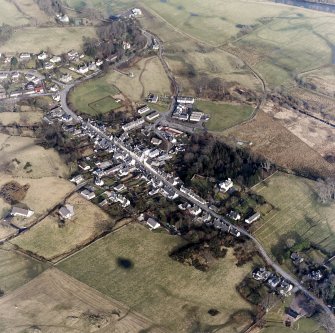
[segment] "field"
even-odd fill
[[[314,182],[309,180],[291,175],[277,173],[267,180],[252,188],[276,208],[263,218],[256,226],[255,234],[265,248],[275,254],[282,251],[284,243],[289,237],[297,241],[308,240],[313,243],[317,244],[322,248],[331,253],[335,250],[335,204],[327,205],[323,205],[319,203],[313,190]]]
[[[210,116],[210,120],[206,123],[206,127],[209,131],[218,132],[224,131],[224,130],[240,123],[250,118],[254,109],[250,106],[246,105],[236,105],[230,104],[218,103],[207,101],[197,101],[196,106],[197,108]]]
[[[13,136],[9,136],[4,134],[0,134],[0,151],[1,155],[0,172],[5,172],[17,177],[31,178],[52,177],[67,177],[68,173],[68,168],[61,159],[57,152],[51,149],[44,149],[43,147],[36,145],[33,138]],[[28,169],[27,167],[27,162],[31,165]]]
[[[6,249],[2,246],[0,248],[0,289],[4,291],[5,295],[11,292],[29,281],[42,272],[46,268],[45,265],[28,257],[18,254],[12,250]]]
[[[258,112],[256,116],[250,121],[246,123],[228,130],[224,134],[226,138],[230,139],[235,143],[240,141],[253,143],[250,147],[253,152],[264,156],[273,162],[283,167],[295,170],[310,170],[317,174],[328,176],[334,175],[335,169],[335,165],[327,162],[323,158],[318,152],[311,148],[288,130],[278,121],[274,120],[270,116],[263,112]]]
[[[27,24],[29,23],[29,18],[18,10],[12,2],[7,1],[3,1],[1,5],[0,20],[1,23],[9,24],[10,25],[15,26]]]
[[[86,27],[31,27],[20,29],[14,32],[12,38],[1,46],[1,52],[29,52],[36,53],[49,48],[53,53],[58,54],[72,50],[70,49],[80,50],[82,45],[82,37],[96,37],[95,27]],[[52,39],[49,37],[52,36]]]
[[[58,259],[63,255],[68,253],[75,249],[84,245],[97,236],[103,231],[99,229],[99,223],[106,221],[112,222],[109,216],[102,211],[99,207],[88,201],[76,193],[67,200],[67,203],[73,205],[74,209],[75,215],[72,219],[65,222],[65,226],[61,227],[58,224],[59,218],[55,213],[47,217],[40,222],[27,232],[15,238],[12,242],[21,248],[37,254],[49,260]]]
[[[43,114],[42,112],[34,111],[29,111],[25,112],[1,112],[0,115],[0,123],[5,126],[10,125],[16,123],[24,126],[28,126],[33,125],[37,123],[39,123],[42,118]]]
[[[0,299],[0,331],[5,332],[21,333],[24,332],[66,333],[81,332],[94,332],[98,331],[102,333],[112,332],[119,333],[127,332],[132,333],[144,332],[157,333],[163,333],[153,325],[150,321],[114,300],[107,297],[63,273],[53,268],[46,271],[28,283],[7,296]]]
[[[108,74],[103,77],[99,78],[85,82],[77,87],[71,92],[70,97],[70,102],[76,110],[80,112],[94,115],[111,111],[111,110],[121,106],[121,104],[117,103],[112,96],[118,94],[119,91],[112,84],[109,79]]]
[[[170,95],[170,83],[158,58],[156,57],[150,57],[152,58],[143,59],[138,62],[132,67],[126,70],[128,73],[132,72],[135,77],[130,77],[117,72],[111,72],[108,76],[108,80],[116,85],[120,91],[133,101],[138,102],[142,101],[151,92],[160,95]]]
[[[204,327],[217,329],[222,328],[225,333],[240,331],[249,319],[250,305],[240,298],[235,289],[236,285],[250,272],[251,267],[248,263],[241,268],[234,266],[235,259],[230,250],[225,259],[218,261],[211,271],[204,273],[176,262],[169,258],[168,253],[174,248],[182,244],[181,238],[161,233],[154,233],[137,224],[126,226],[115,233],[97,241],[58,265],[60,269],[101,292],[122,302],[151,319],[174,332],[199,330]],[[212,317],[206,312],[211,308],[217,308],[220,312],[216,317]]]

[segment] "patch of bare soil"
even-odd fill
[[[229,137],[235,142],[239,141],[252,143],[250,147],[252,151],[265,157],[280,166],[306,173],[311,173],[322,176],[330,176],[335,174],[335,165],[327,162],[317,151],[313,149],[301,140],[288,129],[283,126],[282,121],[276,120],[266,113],[261,111],[250,121],[226,131],[225,135]]]
[[[97,291],[56,269],[52,268],[44,272],[20,288],[0,299],[0,331],[13,333],[24,332],[62,333],[71,332],[136,333],[141,332],[160,333],[164,332],[147,319],[139,314],[134,312],[119,302],[105,296]]]
[[[29,184],[22,185],[15,181],[11,181],[9,182],[4,184],[0,189],[0,197],[2,197],[5,201],[6,202],[12,205],[16,203],[20,202],[24,199],[29,188]]]

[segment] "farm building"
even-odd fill
[[[74,209],[72,205],[68,204],[66,204],[60,208],[58,212],[60,216],[64,219],[71,219],[74,215]]]
[[[22,208],[14,206],[12,209],[11,214],[13,216],[19,216],[28,218],[32,216],[34,213],[34,211],[27,209]]]
[[[95,193],[90,191],[86,189],[84,190],[80,193],[84,198],[87,198],[85,199],[90,200],[94,198],[95,198]]]
[[[256,221],[261,217],[260,213],[256,213],[254,214],[250,217],[246,219],[245,218],[245,223],[250,224],[251,224]]]

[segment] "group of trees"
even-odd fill
[[[328,178],[324,180],[322,179],[318,179],[315,188],[315,190],[318,196],[319,200],[323,203],[328,203],[335,200],[335,178]]]
[[[44,11],[47,15],[52,16],[56,14],[57,13],[62,13],[63,15],[63,10],[62,5],[60,0],[35,0],[40,9]]]
[[[113,55],[119,56],[117,58],[122,58],[127,50],[123,47],[123,42],[128,42],[131,46],[132,50],[138,50],[144,47],[146,42],[146,37],[142,33],[136,21],[132,20],[122,19],[105,24],[97,28],[97,32],[98,38],[84,38],[84,43],[83,45],[84,53],[90,56],[107,58]]]
[[[188,185],[189,185],[194,174],[209,177],[214,177],[218,180],[223,180],[229,178],[234,179],[241,184],[248,186],[253,185],[261,180],[262,176],[262,164],[263,160],[253,156],[246,150],[237,149],[228,145],[220,140],[207,133],[202,134],[195,134],[191,136],[189,143],[184,154],[179,155],[175,165],[178,176]]]
[[[227,99],[227,98],[230,94],[227,88],[227,82],[225,82],[219,77],[211,78],[207,75],[203,75],[197,79],[193,81],[195,91],[198,97],[214,99],[219,100]]]
[[[0,27],[0,42],[3,43],[4,43],[10,39],[12,35],[14,30],[13,29],[10,25],[6,24],[3,23]]]

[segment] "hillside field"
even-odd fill
[[[307,240],[319,246],[330,253],[335,252],[335,204],[323,205],[318,202],[313,188],[315,185],[313,181],[291,175],[287,175],[282,173],[277,173],[252,189],[259,194],[275,207],[270,213],[262,217],[261,221],[256,224],[254,233],[257,238],[268,251],[275,255],[280,254],[283,249],[283,245],[288,238],[292,238],[297,242]]]
[[[235,267],[235,258],[230,249],[226,258],[219,260],[209,272],[202,272],[174,261],[168,255],[172,249],[183,244],[181,238],[161,233],[155,233],[142,226],[136,224],[127,226],[97,241],[58,265],[61,270],[105,294],[114,298],[126,304],[134,310],[139,312],[161,325],[174,332],[189,331],[196,327],[218,328],[224,327],[226,333],[240,331],[249,321],[252,307],[237,294],[235,287],[251,270],[251,264],[246,264],[242,267]],[[221,312],[214,318],[207,313],[210,308],[216,308]]]

